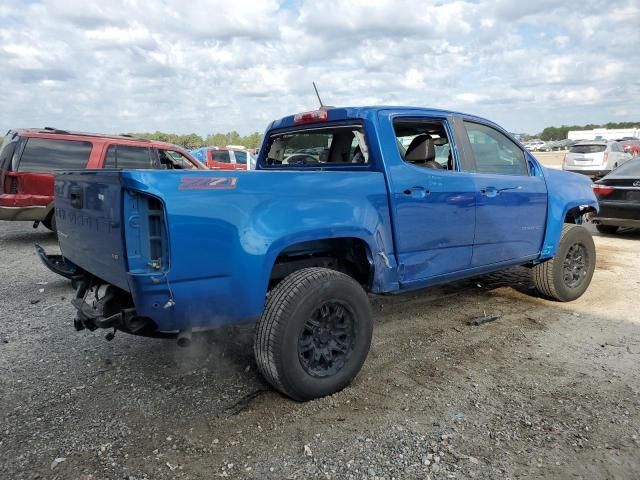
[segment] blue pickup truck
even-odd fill
[[[448,111],[401,107],[328,108],[289,116],[273,122],[266,131],[255,171],[76,171],[57,174],[55,184],[57,226],[62,257],[40,255],[50,268],[74,280],[77,330],[107,328],[144,336],[175,338],[181,346],[189,343],[192,332],[226,325],[255,324],[254,354],[259,370],[272,386],[295,400],[307,400],[336,392],[349,384],[361,369],[370,347],[373,323],[368,294],[400,293],[520,265],[528,266],[540,296],[559,301],[571,301],[582,295],[589,285],[595,267],[595,247],[589,232],[581,225],[583,216],[599,207],[587,177],[544,167],[502,128],[480,117]]]

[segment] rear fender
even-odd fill
[[[366,246],[367,261],[370,272],[370,282],[367,288],[374,293],[380,293],[398,288],[396,263],[394,254],[387,253],[382,236],[380,234],[373,236],[366,231],[345,229],[340,231],[338,235],[328,236],[326,230],[299,232],[295,235],[282,238],[272,244],[267,254],[265,267],[264,278],[269,279],[277,259],[282,253],[296,245],[308,242],[314,242],[328,240],[356,239],[362,241]],[[268,287],[268,281],[265,285],[265,294]]]

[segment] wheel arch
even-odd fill
[[[598,211],[598,206],[596,202],[583,203],[578,201],[567,203],[562,210],[556,209],[555,216],[552,208],[549,209],[549,217],[547,220],[547,229],[541,255],[541,259],[548,259],[554,256],[556,252],[561,238],[563,225],[566,224],[582,224],[584,215]]]
[[[266,277],[268,281],[267,289],[271,288],[286,276],[300,269],[312,267],[321,267],[332,268],[347,273],[358,281],[366,291],[378,291],[381,286],[376,263],[375,247],[371,245],[371,241],[362,235],[321,236],[315,237],[308,235],[288,239],[272,246],[267,256]],[[331,263],[332,258],[335,262]]]

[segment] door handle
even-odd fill
[[[413,186],[415,187],[408,188],[403,191],[403,194],[410,197],[419,199],[421,198],[425,198],[430,192],[423,187],[421,186]]]
[[[490,186],[482,189],[480,191],[481,194],[489,198],[493,198],[499,195],[499,190],[494,187]]]
[[[497,196],[502,192],[512,190],[522,190],[523,186],[508,187],[497,189],[498,188],[492,186],[488,186],[480,190],[480,193],[485,196],[489,198],[492,198]]]
[[[77,186],[71,186],[69,196],[70,200],[70,204],[72,207],[80,209],[83,208],[83,198],[82,191],[81,187]]]

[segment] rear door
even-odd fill
[[[463,121],[474,165],[475,175],[476,219],[472,263],[473,268],[504,262],[528,259],[537,256],[541,248],[545,231],[547,208],[547,192],[545,180],[541,173],[537,171],[535,163],[530,163],[524,151],[506,135],[492,126],[474,121]]]

